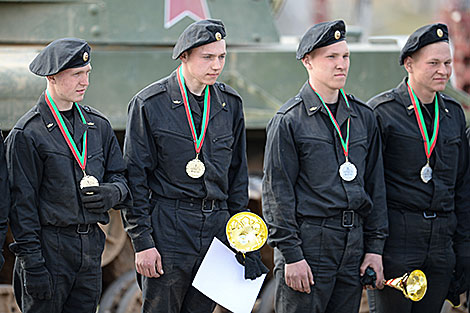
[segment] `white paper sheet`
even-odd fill
[[[233,252],[215,237],[196,275],[192,285],[204,294],[220,305],[235,313],[250,313],[253,307],[266,275],[265,273],[260,277],[254,280],[244,280],[244,267],[238,263]]]

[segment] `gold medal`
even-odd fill
[[[266,241],[268,236],[267,227],[263,220],[256,214],[249,212],[240,212],[231,217],[227,223],[226,228],[226,232],[227,238],[231,246],[236,250],[243,253],[254,251],[260,249]]]
[[[196,158],[192,160],[189,161],[186,166],[186,172],[190,177],[195,179],[199,178],[204,175],[205,170],[205,166],[203,162],[198,159],[197,155]]]

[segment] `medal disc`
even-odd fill
[[[341,178],[346,181],[350,181],[354,180],[357,174],[357,170],[355,166],[355,165],[348,161],[341,165],[339,169],[339,173]]]
[[[201,161],[197,158],[194,159],[189,161],[186,166],[186,173],[192,178],[199,178],[203,175],[205,171],[205,167],[202,161]]]
[[[80,189],[82,189],[86,187],[90,187],[99,186],[99,182],[94,176],[88,175],[86,175],[81,179],[80,184]]]
[[[432,168],[428,165],[430,164],[425,164],[427,165],[423,166],[420,172],[420,175],[421,179],[424,183],[428,183],[432,178]]]

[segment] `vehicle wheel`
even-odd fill
[[[99,305],[99,309],[98,313],[116,313],[122,299],[124,295],[130,286],[135,283],[136,275],[134,271],[127,272],[115,281],[107,288],[102,297]]]

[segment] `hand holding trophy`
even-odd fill
[[[245,279],[254,279],[268,272],[270,270],[261,262],[261,256],[258,250],[263,246],[267,239],[267,227],[263,220],[256,214],[249,212],[241,212],[231,217],[226,226],[226,232],[227,238],[232,248],[238,251],[236,257],[238,262],[245,266]]]
[[[422,271],[418,269],[411,272],[406,273],[402,276],[397,278],[386,280],[383,282],[385,286],[389,286],[402,291],[405,297],[413,301],[420,301],[424,296],[427,290],[427,280],[425,275]],[[361,279],[362,285],[371,285],[375,287],[376,272],[372,268],[368,267],[365,274]]]

